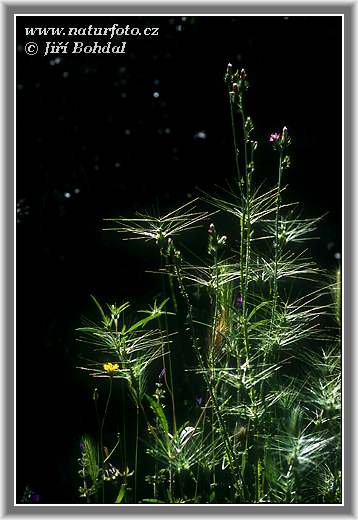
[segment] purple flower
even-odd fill
[[[203,397],[201,396],[197,396],[196,395],[195,400],[198,406],[202,406],[201,405],[203,401]]]
[[[82,440],[79,444],[79,446],[81,451],[84,451],[84,447],[85,448],[83,443]]]
[[[237,307],[241,307],[243,303],[243,299],[241,294],[240,294],[236,297],[235,304]]]
[[[277,132],[273,133],[272,132],[269,139],[271,143],[272,142],[276,143],[280,138],[281,137],[279,133]]]
[[[31,498],[31,501],[34,503],[39,503],[40,501],[40,495],[38,494],[33,494]]]

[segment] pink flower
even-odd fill
[[[277,142],[280,138],[281,137],[279,133],[277,132],[271,134],[269,139],[271,143],[272,142]]]

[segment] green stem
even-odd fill
[[[171,399],[172,412],[173,420],[173,431],[175,435],[177,429],[176,420],[176,416],[175,401],[173,389],[173,376],[172,369],[171,354],[170,347],[168,347],[168,364],[169,380],[170,384],[168,384],[164,356],[163,357],[164,380]],[[164,259],[166,268],[168,266],[167,257],[161,249],[160,253],[160,257],[161,269],[163,269],[163,257]],[[165,325],[165,331],[168,339],[169,335],[168,328],[168,320],[166,310],[164,315]],[[162,277],[162,284],[163,296],[165,299],[166,293],[164,277]],[[168,343],[169,346],[169,340]]]
[[[123,448],[122,452],[123,460],[125,471],[124,484],[126,488],[127,485],[127,474],[126,467],[127,469],[126,438],[126,415],[125,404],[124,391],[124,387],[122,384],[121,387],[122,409],[123,425]]]
[[[207,375],[207,367],[206,367],[201,354],[199,346],[197,344],[197,340],[193,323],[192,308],[189,298],[181,277],[179,266],[176,263],[176,273],[180,289],[186,303],[188,311],[188,322],[191,334],[194,350],[196,354],[200,368],[202,372],[215,412],[228,457],[233,487],[244,499],[248,496],[248,491],[240,470],[239,465],[230,440],[226,427],[222,418],[219,406],[213,391],[211,380]],[[238,486],[237,477],[239,477],[239,484]]]
[[[108,394],[103,417],[101,424],[101,438],[102,440],[103,429],[105,420],[107,413],[110,400],[112,391],[112,382],[113,380],[111,376],[110,381],[109,392]]]
[[[219,289],[219,276],[218,267],[217,246],[216,244],[214,254],[214,266],[215,280],[214,309],[213,324],[212,329],[210,351],[208,359],[209,361],[209,368],[210,372],[211,384],[213,391],[216,395],[216,388],[213,383],[215,379],[215,351],[217,347],[216,342],[217,333],[218,335],[221,332],[217,330],[218,320],[218,311]],[[213,453],[213,459],[215,452],[215,430],[214,409],[212,409],[211,420],[212,449]],[[215,465],[213,465],[212,476],[212,482],[215,496],[216,477],[215,470]]]
[[[281,191],[282,169],[282,160],[283,154],[281,149],[279,157],[278,178],[277,188],[276,205],[275,221],[274,240],[274,266],[273,279],[271,291],[272,298],[271,321],[271,331],[273,327],[277,306],[278,294],[278,282],[277,278],[278,272],[278,265],[280,253],[279,230],[279,221],[281,202]],[[263,355],[263,360],[262,364],[265,369],[268,353],[266,349]],[[260,392],[261,400],[264,400],[263,390],[264,388],[264,382],[262,381],[260,385]]]
[[[109,393],[108,394],[104,412],[102,420],[100,427],[100,458],[102,464],[103,462],[103,429],[107,413],[108,407],[110,401],[112,390],[112,376],[110,379]],[[103,482],[102,491],[102,501],[104,504],[104,497],[105,487]]]
[[[273,294],[272,315],[272,319],[276,310],[278,294],[278,284],[277,282],[278,264],[280,252],[279,229],[278,230],[279,222],[279,218],[281,202],[281,193],[282,165],[282,151],[280,151],[279,162],[278,177],[278,181],[276,203],[275,230],[275,234],[274,241],[275,239],[274,254],[274,265],[273,288]]]
[[[242,237],[241,241],[243,250],[245,246],[245,253],[242,252],[241,276],[242,282],[241,281],[243,291],[242,295],[243,305],[243,336],[246,358],[247,371],[250,372],[250,352],[248,326],[248,295],[250,268],[251,243],[251,165],[248,164],[248,135],[246,129],[246,120],[243,105],[242,93],[241,96],[241,111],[244,146],[245,172],[246,189],[245,198],[245,203],[246,225],[243,221],[242,230]],[[250,387],[250,398],[252,404],[254,400],[254,388]],[[251,163],[253,160],[253,148],[251,144]],[[245,260],[244,262],[243,256],[245,256]]]
[[[136,406],[136,433],[135,454],[135,461],[134,482],[134,501],[136,504],[137,500],[137,483],[138,463],[138,450],[139,430],[139,406]]]
[[[237,145],[236,132],[234,114],[234,106],[232,101],[232,97],[230,93],[230,87],[229,89],[230,111],[231,121],[233,140],[235,159],[238,181],[241,190],[241,183],[240,185],[241,178],[239,162],[238,155],[239,153]]]

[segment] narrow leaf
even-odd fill
[[[124,484],[122,484],[121,488],[117,497],[115,501],[116,505],[117,504],[121,503],[124,497],[126,492],[126,488]]]
[[[146,395],[147,398],[153,411],[156,415],[160,421],[162,427],[167,437],[169,430],[168,423],[162,408],[159,403],[158,403],[154,400],[148,395]]]
[[[100,312],[102,317],[103,321],[105,321],[106,317],[104,312],[101,306],[97,300],[93,295],[90,295],[92,299],[96,305]]]

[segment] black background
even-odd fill
[[[81,316],[95,316],[90,294],[105,302],[130,300],[139,309],[161,290],[157,277],[144,272],[157,266],[157,252],[148,245],[123,242],[117,234],[103,231],[103,219],[123,215],[133,216],[135,210],[170,209],[198,194],[197,188],[212,192],[235,174],[229,112],[223,78],[228,61],[247,70],[250,83],[247,112],[254,120],[262,157],[257,174],[260,180],[274,176],[274,160],[267,136],[287,125],[293,141],[288,199],[301,201],[305,217],[329,212],[319,229],[320,240],[311,243],[313,254],[324,267],[333,268],[337,262],[333,256],[340,251],[341,207],[341,17],[229,17],[141,17],[39,17],[17,18],[16,106],[17,110],[17,347],[17,492],[19,499],[26,484],[40,494],[42,503],[78,503],[76,478],[79,437],[86,432],[95,432],[95,418],[91,396],[95,384],[76,368],[83,348],[76,340],[75,328],[81,325]],[[24,26],[88,26],[124,25],[159,27],[159,36],[150,38],[128,37],[126,55],[25,55],[24,44],[35,40],[43,51],[45,41],[65,38],[25,37]],[[83,39],[107,43],[109,37]],[[195,237],[206,241],[205,228]],[[118,37],[112,43],[124,40]]]

